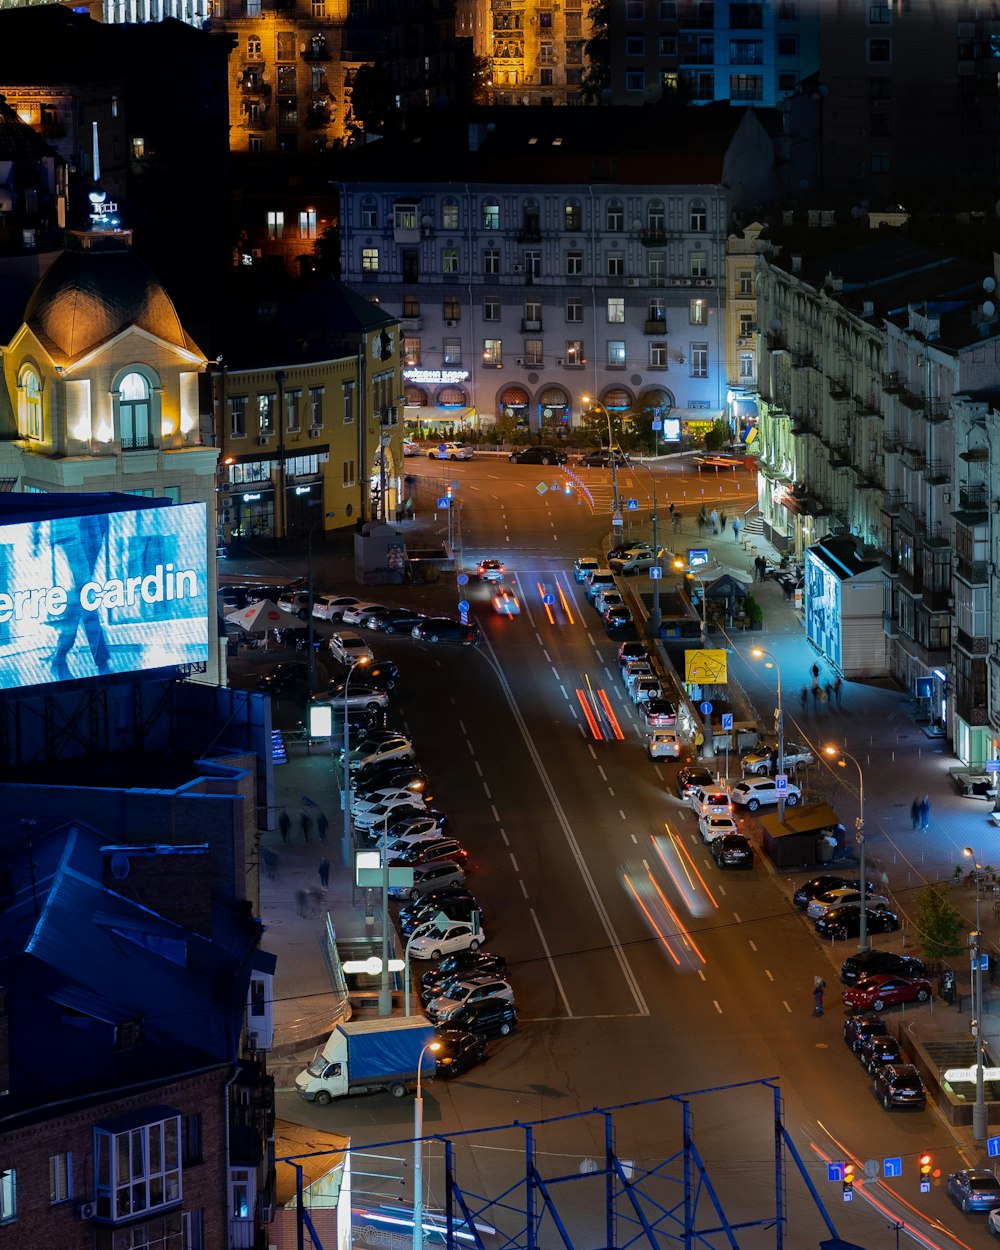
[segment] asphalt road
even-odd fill
[[[442,481],[457,482],[465,568],[488,556],[503,558],[523,604],[521,617],[502,620],[491,613],[488,588],[472,582],[466,595],[486,634],[479,650],[377,638],[376,650],[405,669],[397,713],[414,739],[455,833],[470,850],[472,887],[484,905],[489,945],[506,956],[521,1018],[517,1034],[492,1044],[489,1062],[449,1084],[435,1082],[425,1090],[425,1133],[441,1133],[572,1114],[604,1106],[779,1076],[785,1123],[842,1235],[864,1246],[893,1246],[892,1218],[928,1218],[926,1245],[986,1245],[985,1217],[962,1217],[940,1191],[919,1195],[915,1155],[930,1149],[943,1172],[962,1165],[934,1111],[887,1115],[872,1098],[866,1076],[841,1039],[843,1013],[835,1006],[821,1020],[811,1017],[812,974],[825,971],[834,1003],[837,996],[814,934],[760,859],[752,872],[719,872],[701,842],[693,815],[673,796],[674,765],[647,761],[639,720],[624,695],[612,642],[571,576],[573,557],[598,552],[610,513],[610,472],[582,470],[588,493],[551,488],[566,479],[559,471],[480,460],[454,466],[409,462],[434,493]],[[731,1217],[761,1219],[774,1207],[770,1091],[754,1086],[695,1099],[698,1147]],[[407,1138],[412,1104],[382,1097],[347,1100],[326,1111],[281,1094],[280,1115],[351,1134],[355,1143]],[[658,502],[681,505],[692,545],[701,490],[731,510],[753,498],[747,474],[699,475],[688,468],[656,473]],[[678,1109],[660,1104],[638,1108],[620,1118],[617,1152],[648,1168],[677,1148]],[[903,1156],[904,1176],[879,1191],[884,1211],[857,1196],[849,1207],[825,1176],[825,1158]],[[517,1133],[463,1142],[462,1179],[479,1193],[492,1193],[518,1178]],[[602,1125],[592,1118],[568,1121],[546,1134],[546,1157],[578,1167],[580,1155],[600,1156]],[[786,1245],[810,1245],[826,1233],[799,1179],[788,1169]],[[649,472],[619,472],[621,497],[638,499],[634,533],[648,534]],[[570,1229],[585,1245],[599,1217],[599,1197],[580,1191],[571,1202]],[[773,1246],[775,1233],[762,1228],[741,1234],[740,1246]],[[440,1178],[432,1145],[426,1166],[432,1198]]]

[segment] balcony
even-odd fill
[[[787,344],[783,335],[779,332],[770,332],[765,335],[765,341],[767,350],[775,354],[787,352]]]
[[[794,369],[806,369],[815,367],[815,359],[812,352],[801,350],[791,350],[791,367]]]
[[[903,497],[902,492],[895,490],[890,490],[885,492],[882,505],[882,512],[888,515],[897,516],[900,514]]]
[[[883,391],[888,394],[897,394],[902,388],[902,382],[898,373],[895,372],[883,373],[881,381]]]
[[[853,468],[851,454],[849,447],[841,445],[833,445],[830,449],[829,465],[832,470],[839,471],[847,470]]]
[[[521,333],[527,333],[542,332],[542,319],[530,319],[522,318],[521,323]]]
[[[516,235],[518,243],[538,243],[542,241],[542,234],[539,226],[536,225],[523,228]]]
[[[989,584],[989,562],[984,560],[972,560],[965,556],[958,555],[955,567],[955,575],[970,587],[985,586]]]
[[[309,63],[329,62],[332,58],[324,37],[320,35],[312,39],[301,52],[302,59]]]
[[[901,453],[904,465],[913,470],[921,472],[925,469],[927,463],[925,455],[922,449],[911,446],[906,446],[902,448]]]
[[[881,416],[879,408],[872,400],[866,397],[858,396],[854,396],[854,402],[855,410],[858,416],[875,418]]]
[[[831,398],[839,401],[848,399],[850,395],[849,388],[845,379],[841,378],[830,377],[828,380],[828,388]]]
[[[668,241],[668,236],[667,231],[663,228],[644,228],[640,234],[640,240],[643,246],[650,247],[664,246]]]
[[[665,318],[649,318],[644,323],[643,333],[647,335],[667,335],[667,323]]]
[[[959,505],[961,510],[976,511],[981,510],[985,512],[987,505],[986,487],[982,484],[964,485],[959,487]]]
[[[883,614],[883,632],[888,637],[893,638],[899,636],[899,624],[896,618],[888,614]]]
[[[938,424],[948,419],[949,413],[949,405],[947,401],[937,400],[930,400],[925,403],[923,415],[926,421],[932,424]]]
[[[900,402],[910,409],[916,411],[925,408],[925,397],[903,386],[898,393]]]
[[[923,476],[930,485],[940,485],[950,481],[952,473],[950,465],[943,461],[933,460],[927,462],[923,470]]]

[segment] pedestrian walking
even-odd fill
[[[682,515],[680,510],[674,510],[672,514],[673,531],[676,533],[680,532]]]
[[[724,535],[726,531],[728,518],[726,512],[722,511],[719,518],[720,522],[721,532]]]
[[[713,535],[719,535],[719,515],[717,510],[713,508],[709,518],[711,524]]]
[[[734,542],[738,543],[739,539],[741,524],[738,517],[734,517],[732,523],[732,527],[734,538]]]
[[[278,821],[280,835],[282,839],[283,843],[287,844],[289,839],[291,823],[287,810],[283,809]]]
[[[814,1001],[814,1016],[820,1016],[824,1015],[823,998],[825,987],[825,981],[818,975],[814,977],[813,991]]]
[[[842,685],[843,685],[841,677],[838,675],[833,684],[833,691],[838,708],[842,706]]]
[[[330,870],[330,864],[328,859],[325,857],[320,860],[318,867],[318,874],[321,886],[324,892],[328,889]]]
[[[270,880],[275,880],[277,876],[277,872],[278,860],[277,853],[269,848],[262,848],[261,854],[266,869],[267,875]]]
[[[299,888],[296,893],[296,899],[297,911],[300,916],[304,917],[308,914],[309,902],[309,896],[304,888]]]
[[[814,663],[811,669],[811,672],[814,682],[818,683],[819,678],[820,674],[820,670],[818,664]]]
[[[307,914],[312,915],[318,914],[322,909],[324,892],[318,887],[311,887],[306,891],[307,897]]]
[[[818,682],[814,682],[811,688],[811,692],[813,703],[813,707],[814,713],[817,709],[820,691]]]
[[[320,810],[317,819],[317,830],[319,839],[322,844],[325,844],[326,840],[329,823],[328,819],[324,811]]]
[[[708,514],[704,505],[702,505],[699,514],[699,531],[703,533],[709,523]]]
[[[912,829],[915,833],[921,824],[921,804],[919,798],[914,798],[911,808],[911,819]]]
[[[833,684],[828,680],[824,685],[823,689],[825,702],[831,707],[833,706]]]
[[[675,516],[675,508],[674,504],[670,501],[668,509],[671,523],[673,523]]]
[[[801,707],[804,714],[807,711],[808,705],[808,687],[804,684],[801,689],[800,696]]]
[[[929,797],[925,794],[920,803],[920,815],[922,828],[925,832],[929,829],[930,811],[930,804]]]
[[[312,825],[312,819],[308,812],[302,811],[300,818],[300,826],[304,842],[309,842]]]

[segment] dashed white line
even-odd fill
[[[774,982],[774,977],[769,969],[765,969],[765,974],[770,981]]]
[[[721,884],[718,884],[717,887],[718,892],[725,897],[726,893],[725,887]],[[705,863],[708,867],[710,862],[706,856]]]
[[[543,645],[543,655],[546,661],[551,664],[551,659],[549,654]]]
[[[596,649],[596,643],[591,633],[588,630],[587,637],[592,646]]]
[[[491,805],[491,811],[494,819],[499,825],[500,819],[497,809],[495,805]]]
[[[488,784],[484,780],[483,785],[483,789],[486,796],[488,800],[491,799],[491,792]]]
[[[734,912],[733,914],[736,923],[738,924],[742,923],[739,913]]]
[[[544,644],[540,635],[536,630],[536,640],[540,646],[544,649]]]
[[[624,810],[620,809],[619,810],[620,817],[622,821],[626,821],[628,818]]]
[[[476,761],[474,761],[475,765],[478,775],[482,778],[484,774],[480,764],[477,759]]]
[[[588,743],[588,749],[593,759],[597,759],[596,753],[594,749],[592,744]]]
[[[524,899],[526,900],[530,898],[523,879],[518,878],[519,882],[522,892]]]
[[[630,835],[634,844],[638,845],[638,840],[635,834],[633,833]]]
[[[755,943],[751,940],[749,940],[749,945],[751,949],[756,953],[758,949]]]
[[[467,731],[463,721],[459,719],[458,724],[460,731],[463,736],[467,736]]]
[[[707,979],[703,970],[700,968],[696,970],[699,977],[703,983],[707,983]]]
[[[782,1001],[787,1013],[791,1014],[791,1008],[786,1000],[782,1000]]]
[[[551,670],[558,683],[559,680],[559,675],[558,671],[554,665],[552,665]]]
[[[538,920],[535,910],[531,907],[530,912],[533,920],[544,952],[549,963],[552,974],[564,1006],[566,1014],[569,1018],[574,1017],[550,952],[549,948]]]
[[[717,1000],[713,1000],[713,1004],[718,1014],[721,1015],[723,1014],[722,1008]]]
[[[469,751],[470,755],[475,756],[475,749],[471,741],[471,740],[466,739],[466,744]]]
[[[602,766],[598,764],[598,772],[602,780],[607,781],[607,776]]]
[[[515,873],[519,872],[516,860],[512,852],[509,856]]]
[[[501,827],[499,832],[504,842],[505,846],[509,847],[510,843],[507,835],[504,829]]]
[[[559,688],[563,695],[563,697],[569,700],[569,696],[564,686],[560,682]]]

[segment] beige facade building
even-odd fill
[[[725,243],[725,294],[724,301],[726,369],[727,375],[726,420],[731,433],[742,441],[754,444],[757,421],[757,368],[758,304],[756,284],[756,256],[759,250],[767,251],[766,236],[762,238],[765,227],[756,221],[738,234],[730,234]]]
[[[579,90],[587,63],[584,46],[592,33],[589,4],[581,0],[564,0],[563,4],[547,0],[465,0],[457,14],[457,34],[472,37],[474,52],[489,65],[488,102],[501,105],[528,104],[561,105],[582,103]]]

